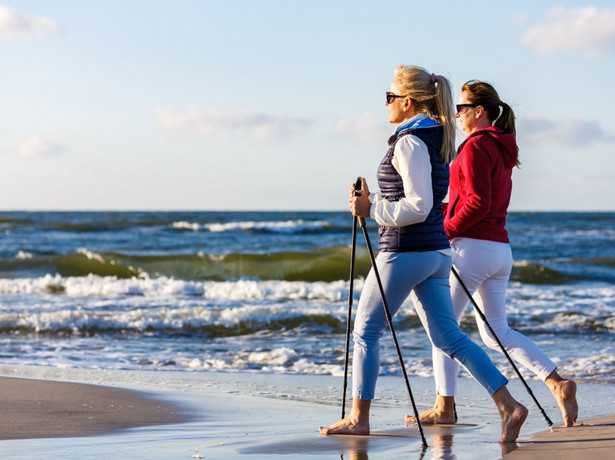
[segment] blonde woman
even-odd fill
[[[464,365],[494,399],[502,420],[501,442],[515,441],[527,414],[527,409],[511,397],[506,387],[507,380],[495,367],[483,350],[460,331],[452,307],[449,285],[451,258],[449,243],[443,227],[442,201],[447,192],[449,176],[448,166],[454,155],[455,124],[450,83],[445,77],[432,74],[419,67],[400,66],[395,70],[394,78],[386,95],[386,105],[389,110],[389,122],[398,125],[388,141],[389,146],[377,174],[380,193],[370,194],[364,179],[357,197],[353,185],[350,192],[350,210],[354,216],[373,219],[379,224],[379,252],[376,262],[384,288],[391,315],[395,314],[411,292],[416,296],[415,308],[433,345]],[[365,435],[370,433],[369,413],[379,371],[379,341],[387,324],[378,287],[372,270],[366,280],[360,299],[353,332],[353,402],[350,414],[335,424],[319,428],[322,435],[334,434]]]

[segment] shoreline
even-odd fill
[[[210,460],[243,457],[252,460],[264,460],[276,455],[329,459],[341,456],[373,460],[404,457],[421,458],[421,442],[416,427],[404,428],[401,420],[411,410],[399,376],[381,376],[378,397],[373,406],[372,436],[318,436],[318,426],[334,422],[339,416],[339,377],[318,375],[196,373],[153,371],[119,371],[0,366],[0,392],[3,404],[14,395],[22,399],[11,411],[2,410],[4,420],[0,425],[0,458],[23,458],[25,451],[32,458],[64,458],[70,453],[95,458],[206,458]],[[522,398],[531,412],[518,440],[518,448],[509,454],[496,442],[499,437],[499,417],[490,399],[476,383],[469,379],[460,379],[459,425],[424,428],[429,448],[425,458],[489,459],[522,460],[533,458],[551,458],[545,454],[556,453],[559,460],[581,460],[578,448],[611,449],[615,431],[614,384],[579,384],[580,420],[584,426],[563,429],[555,401],[548,400],[548,391],[541,382],[531,381],[532,389],[558,426],[553,433],[545,431],[545,423],[535,407],[530,407],[519,383],[510,382],[511,392]],[[433,383],[431,378],[411,377],[412,388],[420,411],[432,402]],[[44,420],[56,422],[55,433],[47,433],[39,428]],[[595,436],[596,430],[604,430],[605,436]],[[593,421],[606,416],[598,427]],[[589,431],[594,438],[581,440]],[[36,439],[31,429],[36,426]],[[116,414],[126,417],[118,421]]]

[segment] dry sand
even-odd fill
[[[559,427],[536,434],[527,442],[520,443],[520,447],[512,452],[504,456],[504,460],[600,460],[615,459],[615,414],[584,421],[578,426],[568,428]]]

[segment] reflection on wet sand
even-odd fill
[[[420,455],[417,460],[456,460],[456,457],[453,451],[453,434],[447,434],[445,435],[434,435],[431,439],[431,444],[426,448],[422,448]],[[353,446],[349,447],[349,455],[348,460],[369,460],[368,449],[368,438],[363,438],[361,439],[355,439],[352,441],[359,441]],[[340,455],[340,460],[344,460],[343,454]],[[429,457],[424,457],[429,452]]]
[[[427,438],[429,446],[421,450],[420,455],[416,458],[419,460],[456,460],[457,456],[454,451],[453,446],[454,435],[450,432],[450,428],[444,426],[445,434],[430,433]],[[348,437],[347,448],[348,456],[347,460],[369,460],[369,445],[370,437]],[[518,448],[518,443],[504,443],[501,446],[503,456]],[[346,460],[344,454],[340,454],[340,460]],[[442,430],[442,427],[437,428]]]
[[[295,455],[303,453],[318,458],[325,458],[343,460],[364,460],[380,458],[408,458],[414,460],[462,460],[480,458],[500,458],[500,445],[495,442],[481,445],[479,452],[471,452],[473,443],[478,439],[476,435],[485,429],[484,425],[460,423],[453,425],[433,425],[423,427],[428,447],[423,449],[417,430],[413,427],[395,428],[387,428],[373,432],[369,435],[347,435],[309,436],[281,438],[276,441],[257,444],[248,441],[239,452],[243,454],[264,454],[273,452],[278,455]],[[513,444],[501,445],[502,455],[517,447]],[[497,425],[493,432],[498,435]]]
[[[453,460],[457,458],[453,451],[453,437],[452,433],[447,435],[439,435],[433,437],[433,443],[432,456],[428,458],[432,460],[440,459]]]

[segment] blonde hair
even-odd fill
[[[400,88],[401,95],[408,97],[413,100],[416,111],[436,120],[443,126],[443,136],[440,154],[443,161],[448,164],[454,159],[456,153],[455,148],[455,141],[456,129],[452,87],[448,79],[440,75],[430,74],[422,67],[400,65],[395,69],[394,76]]]

